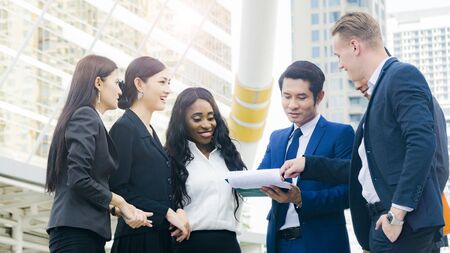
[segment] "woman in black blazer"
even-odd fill
[[[104,252],[105,242],[111,239],[109,205],[117,206],[116,212],[123,215],[130,226],[137,227],[144,225],[151,226],[146,217],[151,215],[141,211],[128,204],[122,197],[113,193],[109,190],[108,181],[109,176],[117,167],[117,153],[99,115],[108,110],[117,108],[117,100],[121,93],[118,83],[118,73],[116,64],[105,57],[91,55],[85,57],[78,62],[73,77],[66,103],[59,118],[54,132],[48,159],[46,185],[47,192],[54,192],[55,196],[48,227],[50,252],[81,252],[85,253]]]
[[[171,239],[169,229],[169,224],[183,231],[183,236],[188,237],[188,225],[187,220],[181,210],[173,211],[173,199],[171,185],[171,173],[169,161],[156,133],[150,124],[153,111],[160,111],[164,109],[166,100],[170,92],[169,86],[170,80],[168,71],[160,61],[150,57],[141,57],[132,61],[125,72],[125,85],[123,89],[123,95],[119,103],[119,107],[126,110],[122,117],[111,127],[110,134],[117,148],[119,159],[119,168],[110,179],[110,186],[112,190],[120,194],[129,202],[138,208],[153,212],[153,228],[145,227],[137,229],[132,229],[126,226],[123,219],[119,219],[115,234],[112,252],[128,253],[171,253]]]

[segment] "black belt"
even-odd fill
[[[300,227],[293,227],[285,229],[284,229],[277,232],[277,238],[279,239],[290,240],[294,240],[302,237],[302,233]]]
[[[387,210],[382,204],[381,202],[377,202],[372,204],[370,203],[367,204],[367,207],[370,217],[379,216],[381,214],[385,213]]]

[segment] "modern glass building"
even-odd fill
[[[229,1],[189,0],[5,0],[0,0],[0,252],[47,252],[47,238],[45,230],[51,205],[51,197],[43,192],[46,159],[54,127],[64,101],[76,62],[86,54],[97,54],[107,56],[118,64],[122,75],[129,62],[137,56],[148,55],[158,58],[173,71],[171,105],[179,91],[189,86],[202,86],[211,90],[226,115],[231,103],[231,84],[233,80],[231,69],[231,7]],[[164,136],[171,106],[165,112],[154,115],[153,121],[160,136]],[[117,110],[104,116],[109,127],[122,112]]]
[[[442,107],[447,120],[447,133],[450,134],[450,32],[450,7],[435,9],[428,9],[419,11],[401,12],[389,14],[387,22],[389,26],[388,33],[389,43],[388,45],[394,55],[401,60],[412,64],[419,68],[427,80],[432,93],[437,99]]]
[[[325,74],[326,80],[324,87],[326,93],[320,112],[329,120],[351,124],[356,127],[364,112],[367,105],[367,100],[361,96],[360,92],[355,90],[352,82],[348,80],[346,72],[339,70],[338,58],[333,53],[331,42],[331,30],[335,22],[343,15],[347,12],[354,11],[363,11],[369,13],[377,19],[382,29],[383,37],[386,33],[385,18],[386,9],[384,0],[291,0],[292,40],[292,60],[307,60],[312,62],[319,66]]]

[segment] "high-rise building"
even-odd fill
[[[291,0],[292,38],[292,60],[307,60],[312,62],[319,66],[325,73],[326,81],[324,87],[326,93],[324,101],[322,103],[320,112],[330,120],[339,122],[350,123],[355,127],[359,122],[367,105],[367,101],[359,92],[355,90],[345,71],[340,71],[337,57],[334,55],[331,42],[331,30],[335,22],[344,14],[351,11],[363,11],[372,15],[380,24],[383,36],[386,34],[385,17],[386,10],[384,0]]]
[[[444,111],[447,121],[447,131],[449,134],[450,126],[450,7],[445,8],[431,9],[424,10],[394,13],[388,15],[388,47],[394,55],[402,61],[412,64],[419,68],[424,75],[430,87],[432,94],[436,97]]]
[[[189,0],[35,0],[30,1],[14,0],[0,0],[0,252],[47,252],[45,229],[52,199],[41,190],[45,173],[46,159],[55,123],[62,106],[76,62],[86,54],[99,54],[110,58],[117,63],[122,74],[130,61],[137,56],[148,55],[158,58],[173,71],[171,102],[165,112],[154,115],[154,125],[160,136],[164,138],[170,110],[177,92],[188,86],[202,86],[211,90],[226,115],[231,103],[231,85],[233,81],[231,70],[231,7],[229,1]],[[122,112],[118,110],[105,115],[106,125],[110,126]]]

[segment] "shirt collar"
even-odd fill
[[[378,66],[374,72],[373,73],[368,82],[368,88],[367,93],[370,97],[372,95],[373,91],[381,73],[381,71],[386,62],[392,57],[386,57]]]
[[[202,152],[201,152],[193,141],[189,140],[188,141],[188,146],[191,152],[192,153],[196,152],[194,153],[200,154],[204,156]],[[211,151],[210,156],[217,151],[217,147],[215,147],[214,150]]]
[[[301,126],[300,129],[302,132],[302,136],[307,136],[311,135],[315,128],[321,116],[320,114],[317,114],[312,120]],[[298,128],[299,128],[296,124],[294,124],[294,128],[292,132],[289,137],[289,139],[293,137],[294,131]]]

